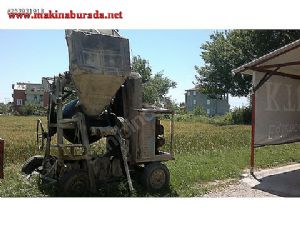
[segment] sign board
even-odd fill
[[[254,143],[255,147],[267,145],[271,145],[289,143],[300,141],[300,79],[286,77],[275,75],[273,75],[270,79],[261,86],[255,93],[255,132]],[[265,73],[255,72],[253,78],[254,87],[258,84],[260,80],[264,77]]]

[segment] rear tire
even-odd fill
[[[143,185],[147,188],[148,191],[154,192],[158,192],[168,188],[169,187],[170,179],[170,174],[168,169],[164,164],[157,162],[153,163],[151,163],[145,166],[142,177],[142,181]]]
[[[31,156],[28,160],[27,159],[23,165],[21,170],[23,174],[29,175],[41,166],[42,166],[42,165],[44,158],[43,156],[37,155],[32,157]]]
[[[88,196],[90,192],[90,183],[88,173],[82,170],[73,170],[68,172],[67,172],[59,179],[58,186],[58,191],[60,196],[73,197],[81,197]]]

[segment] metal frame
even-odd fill
[[[263,56],[243,65],[231,71],[235,74],[238,73],[242,73],[247,70],[250,69],[256,70],[254,69],[259,67],[257,67],[257,66],[268,61],[286,53],[300,47],[300,40],[296,40],[298,41],[295,41],[272,52]],[[273,67],[277,67],[275,63],[273,66]],[[282,67],[283,64],[282,63],[280,67]],[[269,68],[272,65],[268,65]],[[285,63],[286,65],[289,63]],[[262,68],[264,67],[263,65]]]
[[[46,138],[47,142],[46,145],[42,144],[42,147],[45,152],[45,157],[43,165],[47,174],[41,176],[47,179],[49,175],[53,173],[58,168],[63,168],[66,160],[71,161],[84,160],[90,181],[91,191],[96,193],[96,183],[94,171],[92,163],[92,158],[87,128],[85,120],[85,115],[79,111],[70,119],[63,119],[63,100],[65,97],[64,88],[71,84],[67,77],[60,75],[54,78],[50,92],[48,116],[48,132],[44,132],[41,121],[38,121],[37,126],[37,131],[41,130],[42,134],[37,134],[37,141],[41,138]],[[134,152],[129,152],[129,139],[125,139],[126,133],[126,124],[128,121],[122,117],[117,117],[118,122],[116,126],[112,127],[91,127],[89,128],[92,133],[97,134],[104,137],[113,135],[120,145],[121,155],[126,177],[128,182],[129,190],[134,191],[133,187],[128,164],[135,165],[153,162],[159,162],[171,160],[174,160],[174,154],[173,150],[174,140],[174,111],[166,109],[143,109],[135,109],[142,114],[150,114],[155,117],[168,114],[171,115],[170,122],[170,145],[169,152],[164,152],[160,151],[160,154],[154,154],[154,156],[149,158],[144,158],[137,159],[127,158],[128,152],[130,157]],[[74,129],[77,128],[77,134],[82,143],[79,144],[64,144],[64,129]],[[52,165],[51,163],[47,163],[47,159],[51,159],[51,148],[57,148],[58,152],[55,163]],[[54,127],[57,129],[56,145],[51,143],[50,129]],[[55,107],[56,114],[57,116],[56,121],[51,121],[51,114]],[[75,148],[83,148],[82,154],[76,155],[75,152]],[[66,154],[66,148],[70,148],[70,154]],[[142,129],[143,126],[139,127]]]
[[[48,115],[48,123],[47,142],[45,152],[45,160],[51,156],[51,148],[54,147],[58,149],[57,161],[57,165],[54,167],[60,166],[64,166],[64,160],[72,161],[81,160],[86,160],[87,170],[89,177],[91,189],[92,193],[96,191],[96,185],[94,171],[90,161],[92,159],[90,147],[85,119],[84,113],[78,113],[71,119],[63,119],[63,97],[64,87],[67,86],[67,82],[65,78],[59,75],[60,76],[55,77],[53,86],[55,86],[54,91],[50,95],[49,102],[49,106],[55,104],[57,108],[56,111],[57,119],[55,123],[50,123],[51,110],[49,110]],[[121,148],[122,159],[123,159],[125,171],[130,191],[134,191],[132,184],[131,178],[130,176],[127,155],[129,147],[128,146],[128,141],[122,137],[122,132],[118,132],[114,134],[118,137]],[[67,128],[75,128],[75,126],[78,128],[81,142],[81,144],[64,144],[63,130]],[[106,127],[92,127],[96,133],[100,131],[102,135],[110,135],[113,129]],[[56,144],[51,145],[50,129],[52,127],[57,127],[57,133]],[[83,153],[80,155],[74,155],[74,148],[83,148]],[[71,155],[65,155],[64,148],[71,148]],[[38,122],[37,127],[41,126],[42,135],[44,135],[42,124]],[[52,166],[49,170],[57,169]],[[41,137],[37,134],[37,140]],[[47,179],[46,175],[42,176]]]
[[[253,174],[254,172],[255,156],[255,147],[254,143],[255,133],[255,109],[256,106],[255,91],[252,95],[252,115],[251,132],[251,147],[250,164],[250,173]]]
[[[248,70],[265,73],[264,77],[259,81],[257,85],[253,87],[252,94],[252,121],[251,140],[251,144],[250,167],[250,172],[252,175],[254,171],[255,157],[255,148],[263,146],[255,146],[255,119],[256,101],[255,92],[266,82],[274,75],[291,78],[292,79],[300,79],[300,74],[292,74],[278,71],[283,67],[292,66],[300,66],[300,61],[292,61],[284,63],[279,63],[264,65],[260,65],[267,62],[271,60],[292,50],[296,49],[300,47],[300,39],[288,45],[283,47],[263,56],[248,63],[232,71],[234,74],[238,73],[242,73]],[[274,68],[274,70],[271,69]]]
[[[252,174],[254,173],[255,155],[255,148],[258,147],[263,147],[261,146],[255,146],[255,117],[256,103],[255,92],[267,82],[273,75],[277,75],[287,77],[294,79],[300,79],[300,77],[298,76],[280,72],[277,71],[282,67],[292,65],[300,65],[300,61],[296,61],[294,62],[286,63],[270,65],[258,67],[253,66],[251,67],[245,67],[245,70],[248,69],[259,72],[264,72],[266,73],[263,78],[259,81],[257,85],[253,87],[252,94],[251,99],[252,97],[252,114],[251,135],[251,144],[250,165],[250,173]],[[274,70],[269,70],[263,68],[273,68],[276,67],[276,69]]]
[[[4,140],[0,138],[0,179],[4,179]]]
[[[277,67],[276,70],[270,70],[259,67],[249,67],[246,69],[251,69],[251,70],[259,72],[272,73],[272,75],[277,75],[285,77],[293,78],[296,79],[300,79],[300,74],[298,75],[286,73],[277,71],[278,70],[282,67]],[[286,65],[288,64],[283,64]],[[299,64],[300,66],[300,63]]]
[[[160,151],[161,154],[157,155],[153,155],[155,156],[150,159],[149,158],[145,159],[136,159],[137,164],[138,163],[153,162],[160,162],[164,161],[175,160],[173,148],[174,146],[174,116],[175,112],[173,110],[165,109],[143,109],[145,108],[136,110],[142,113],[147,113],[155,115],[153,116],[164,115],[171,115],[169,127],[170,129],[170,145],[169,152],[164,152]]]

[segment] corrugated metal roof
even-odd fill
[[[237,68],[232,70],[232,72],[233,74],[242,73],[252,67],[254,67],[264,63],[264,64],[273,59],[279,56],[287,53],[290,51],[300,47],[300,39],[282,47],[267,54],[256,59]]]

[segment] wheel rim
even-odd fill
[[[162,169],[157,169],[153,171],[150,177],[150,184],[153,189],[158,189],[162,188],[165,184],[166,180],[166,175]]]

